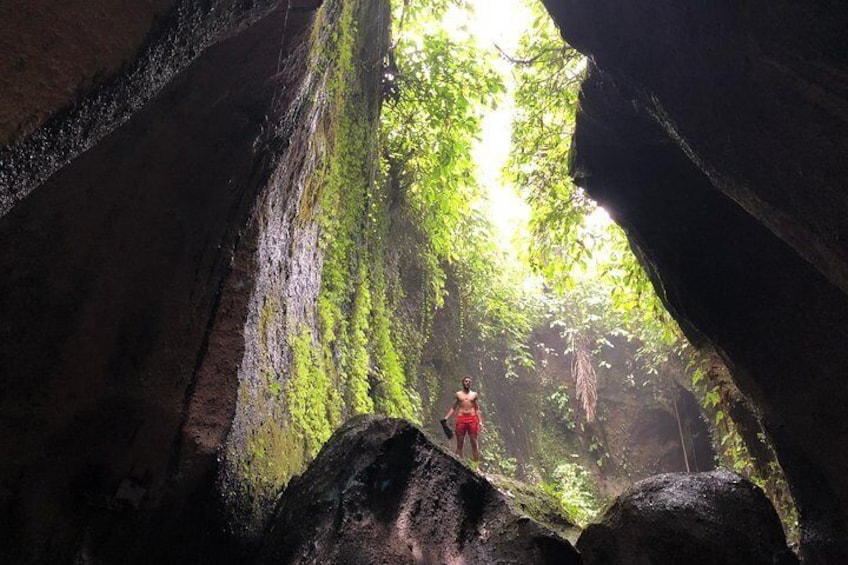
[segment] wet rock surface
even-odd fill
[[[714,471],[700,474],[664,474],[638,482],[631,490],[619,497],[605,513],[598,524],[590,525],[579,538],[577,545],[586,565],[646,564],[731,565],[788,565],[798,563],[797,557],[787,547],[783,531],[775,511],[760,489],[736,474],[726,471]]]
[[[313,564],[332,563],[360,564],[443,563],[581,564],[579,555],[569,543],[535,521],[512,510],[506,497],[480,476],[469,470],[445,451],[427,440],[421,431],[404,420],[360,416],[337,431],[305,473],[290,484],[282,498],[258,562],[264,565],[291,563]]]
[[[848,52],[844,48],[848,26],[848,3],[828,1],[800,4],[782,1],[711,4],[608,0],[544,0],[567,41],[591,57],[589,79],[584,83],[575,133],[573,171],[577,181],[623,225],[655,281],[656,288],[692,340],[710,342],[727,362],[741,391],[755,403],[792,488],[802,521],[801,555],[810,563],[848,562],[848,426],[844,423],[848,405],[848,243],[848,168]]]
[[[50,176],[134,116],[207,49],[260,20],[283,3],[278,0],[192,2],[188,0],[122,0],[118,2],[70,2],[66,3],[28,2],[23,6],[16,0],[0,8],[0,45],[4,54],[0,55],[0,86],[11,86],[0,90],[0,105],[6,106],[0,115],[0,217],[9,211]],[[313,11],[321,2],[293,0],[284,4],[297,15]]]
[[[127,122],[47,180],[0,219],[0,425],[4,432],[0,441],[0,562],[9,563],[186,563],[195,558],[209,562],[221,539],[216,486],[217,452],[231,425],[235,409],[238,372],[244,357],[249,300],[257,274],[255,240],[262,218],[257,209],[270,193],[287,192],[274,175],[290,132],[269,132],[269,124],[282,121],[307,65],[294,52],[311,28],[313,13],[278,10],[246,29],[229,29],[230,37],[206,49],[188,33],[181,48],[200,55]],[[257,14],[251,11],[217,23],[237,27]],[[9,153],[0,154],[0,170],[9,172]]]

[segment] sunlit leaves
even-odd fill
[[[510,378],[533,362],[527,342],[532,325],[524,305],[525,297],[521,287],[522,277],[503,268],[504,256],[496,244],[492,226],[475,206],[481,197],[472,151],[481,134],[481,120],[486,111],[493,108],[505,90],[500,74],[494,69],[495,51],[480,48],[472,37],[447,32],[439,21],[449,7],[461,4],[447,0],[430,3],[412,0],[397,7],[392,76],[392,93],[384,102],[382,119],[384,168],[394,189],[395,214],[400,238],[415,232],[415,260],[423,274],[423,285],[429,308],[443,306],[449,275],[459,316],[461,343],[475,359],[503,363],[503,376]]]
[[[485,218],[473,214],[459,226],[458,239],[461,243],[459,259],[454,269],[463,308],[463,317],[468,321],[465,342],[473,349],[476,358],[503,364],[502,376],[508,379],[516,378],[520,371],[533,366],[533,357],[529,347],[529,336],[540,312],[540,303],[537,297],[524,289],[521,283],[525,275],[517,266],[505,260],[504,252],[497,246],[492,226]]]
[[[471,204],[478,195],[471,150],[480,133],[480,123],[484,109],[493,106],[504,89],[502,82],[485,55],[470,39],[458,40],[434,24],[431,14],[416,10],[420,3],[406,3],[406,11],[393,54],[397,66],[395,80],[396,95],[383,106],[384,157],[400,192],[398,200],[426,238],[421,258],[429,274],[431,288],[438,304],[444,281],[441,263],[455,261],[457,254],[455,233],[459,224],[470,212]],[[436,13],[451,3],[442,1],[436,8]]]
[[[532,258],[537,267],[551,275],[564,275],[561,271],[569,262],[582,260],[586,248],[578,236],[579,228],[595,205],[573,183],[569,174],[569,157],[571,138],[574,127],[578,87],[584,62],[582,57],[563,42],[553,23],[539,4],[536,8],[532,29],[520,40],[518,51],[513,55],[505,55],[513,62],[516,81],[515,100],[516,113],[513,125],[513,147],[506,173],[524,195],[532,210],[531,229],[533,235]]]
[[[517,53],[510,56],[518,84],[515,93],[516,115],[513,132],[513,150],[506,170],[510,178],[523,192],[531,208],[531,262],[552,287],[562,293],[578,294],[583,302],[573,305],[583,316],[575,325],[584,333],[589,324],[587,300],[594,294],[607,302],[604,313],[606,332],[616,328],[632,339],[638,339],[645,344],[639,354],[649,367],[658,367],[685,342],[654,291],[650,280],[632,252],[623,231],[615,225],[591,226],[586,221],[598,206],[580,189],[573,184],[570,175],[570,152],[577,108],[579,85],[585,63],[583,57],[564,43],[553,23],[541,7],[537,5],[533,27],[522,39]]]

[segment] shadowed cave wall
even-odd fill
[[[848,7],[840,2],[740,2],[726,3],[545,0],[567,41],[591,57],[589,73],[582,92],[574,146],[573,172],[579,184],[602,203],[625,229],[644,259],[664,300],[694,339],[710,341],[726,358],[742,391],[754,400],[788,477],[802,516],[802,556],[809,562],[835,563],[848,559],[848,460],[844,449],[848,435],[846,412],[848,361],[848,248],[846,241],[848,150],[848,100],[846,94]]]
[[[330,142],[322,141],[345,111],[332,103],[338,85],[347,80],[364,128],[376,119],[380,56],[385,47],[388,20],[385,2],[296,2],[177,2],[155,19],[147,36],[119,28],[130,45],[114,54],[90,37],[107,42],[115,27],[141,25],[106,16],[124,7],[101,5],[76,13],[81,25],[68,29],[64,19],[72,16],[30,4],[2,24],[18,27],[25,43],[17,51],[48,49],[37,38],[56,35],[69,47],[98,57],[56,60],[56,65],[86,65],[83,85],[63,99],[35,99],[3,133],[17,140],[0,150],[0,190],[4,214],[0,219],[0,365],[2,373],[0,467],[0,522],[5,530],[0,550],[4,562],[177,562],[238,560],[224,534],[234,509],[246,506],[253,517],[258,494],[238,482],[259,483],[263,477],[220,475],[223,457],[234,467],[261,442],[263,421],[274,418],[285,424],[286,414],[256,400],[285,385],[288,336],[315,324],[311,317],[320,284],[321,253],[318,247],[313,174]],[[6,59],[18,88],[3,92],[3,107],[19,104],[19,91],[50,81],[49,70],[28,75]],[[305,448],[297,438],[288,447],[290,464],[282,481],[303,468]],[[344,38],[348,57],[359,62],[340,80],[335,54]],[[267,296],[283,297],[283,303],[269,304]],[[26,136],[39,119],[52,115]],[[132,8],[153,9],[142,1]]]

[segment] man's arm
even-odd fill
[[[475,397],[472,402],[474,406],[476,413],[478,417],[479,423],[482,426],[484,422],[483,420],[482,411],[479,405],[478,398],[480,397],[476,396]]]

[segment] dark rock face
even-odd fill
[[[361,417],[350,422],[336,432],[304,474],[290,484],[283,497],[259,560],[261,564],[303,563],[388,564],[415,563],[538,563],[579,564],[580,557],[571,545],[531,519],[514,513],[505,497],[481,477],[468,470],[446,452],[428,441],[420,431],[403,420],[369,417]]]
[[[637,100],[705,173],[715,185],[791,245],[843,290],[848,290],[848,247],[840,236],[848,229],[848,199],[843,180],[848,173],[848,102],[844,70],[848,67],[848,6],[837,0],[823,0],[802,5],[787,0],[713,4],[607,0],[546,0],[571,44],[592,56],[598,67],[629,87],[628,98]]]
[[[48,0],[9,0],[0,5],[0,20],[3,24],[3,32],[0,36],[0,145],[5,145],[30,133],[49,116],[92,83],[115,72],[134,55],[152,26],[174,2],[166,0],[141,1],[137,0],[101,1],[74,0],[57,4]]]
[[[848,4],[826,1],[803,4],[784,2],[707,3],[599,0],[545,0],[568,41],[591,56],[593,65],[582,95],[575,140],[574,173],[578,181],[623,225],[642,255],[663,298],[692,337],[711,341],[732,369],[739,386],[758,408],[793,490],[802,519],[802,554],[808,562],[848,562],[848,425],[845,417],[848,407],[848,275],[848,191],[844,188],[848,173],[848,99],[846,95]]]
[[[131,94],[135,105],[153,99],[123,125],[39,186],[0,218],[0,426],[4,430],[0,442],[0,561],[8,563],[57,563],[95,559],[111,563],[186,562],[183,556],[215,555],[216,544],[205,539],[215,530],[217,452],[231,426],[258,255],[254,244],[264,226],[254,208],[273,191],[281,209],[286,180],[271,178],[290,132],[277,132],[268,125],[281,123],[306,66],[295,50],[311,27],[310,12],[277,10],[244,30],[237,27],[266,12],[270,3],[240,13],[232,4],[220,17],[208,15],[215,34],[196,21],[202,41],[186,31],[179,52],[192,57],[151,61],[174,70],[188,66],[161,91],[97,91],[123,109],[122,94]],[[25,159],[14,150],[0,153],[0,172],[10,173]]]
[[[3,6],[3,36],[20,42],[2,45],[9,48],[0,59],[0,70],[14,82],[14,89],[0,95],[0,102],[12,109],[7,115],[0,114],[0,136],[18,141],[13,145],[0,148],[0,217],[52,174],[95,144],[138,112],[206,49],[229,37],[241,27],[254,23],[265,16],[280,3],[276,0],[194,2],[158,0],[154,1],[123,0],[119,2],[86,2],[57,6],[53,3],[32,2],[23,7]],[[288,3],[293,10],[312,9],[315,2],[302,3],[295,0]],[[26,138],[17,139],[21,134],[30,132],[36,125],[41,125]]]
[[[628,492],[619,497],[606,512],[600,523],[589,526],[578,540],[578,547],[586,565],[649,564],[684,563],[688,565],[790,565],[799,561],[787,547],[782,528],[774,509],[759,488],[727,470],[698,474],[664,474],[639,482]]]

